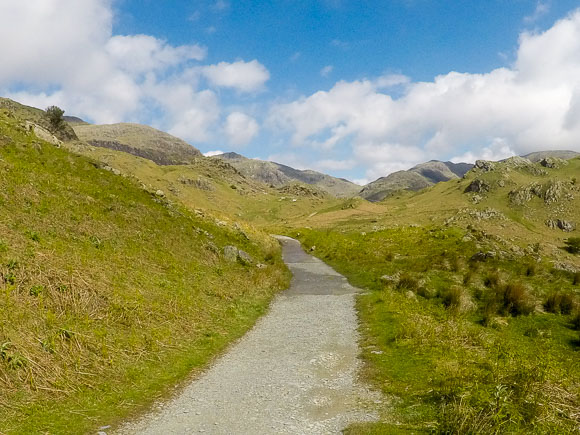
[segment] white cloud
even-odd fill
[[[109,39],[106,45],[106,50],[115,64],[120,68],[126,71],[139,74],[148,72],[161,71],[174,67],[191,60],[204,60],[207,50],[199,45],[190,45],[175,47],[169,45],[165,42],[148,35],[134,35],[132,36],[114,36]]]
[[[542,1],[538,1],[537,3],[534,11],[531,15],[524,17],[524,22],[528,24],[531,24],[535,22],[548,13],[550,9],[550,5],[548,2]]]
[[[517,155],[504,140],[500,138],[495,138],[493,142],[488,146],[481,149],[469,151],[459,156],[451,158],[450,161],[454,163],[459,163],[463,162],[468,163],[473,163],[477,160],[487,160],[496,161],[505,159]]]
[[[202,72],[206,72],[209,81],[218,86],[232,87],[245,92],[259,89],[270,75],[257,60],[250,62],[239,61],[232,64],[222,63],[205,68],[198,63],[206,57],[206,48],[196,44],[177,46],[149,35],[112,35],[112,0],[1,0],[0,5],[0,39],[11,43],[0,44],[0,93],[21,102],[42,108],[55,103],[69,113],[97,123],[111,123],[124,121],[153,122],[155,126],[192,142],[202,142],[211,139],[219,129],[221,113],[219,98],[213,90],[199,88]],[[216,8],[223,10],[229,7],[227,2],[217,1]]]
[[[259,126],[255,119],[241,112],[234,112],[227,116],[224,128],[230,144],[237,146],[245,145],[251,141],[257,134],[259,130]]]
[[[333,70],[335,68],[331,65],[327,65],[321,69],[320,74],[323,77],[328,77]]]
[[[285,104],[277,104],[272,107],[268,121],[270,127],[288,130],[294,145],[312,147],[317,150],[350,147],[352,159],[368,167],[367,178],[374,178],[434,158],[464,157],[471,160],[481,157],[506,157],[513,153],[522,154],[541,149],[574,149],[580,151],[580,9],[542,33],[522,33],[514,64],[511,68],[500,68],[484,74],[474,74],[453,72],[438,76],[432,82],[412,82],[404,76],[385,76],[374,80],[338,81],[329,91],[321,91]],[[402,94],[394,99],[388,92],[390,86],[404,85]]]
[[[219,155],[224,154],[224,152],[220,150],[217,150],[213,151],[209,151],[202,154],[206,157],[210,157]]]
[[[245,62],[241,60],[233,63],[221,62],[215,65],[206,66],[201,68],[201,72],[213,86],[232,88],[242,92],[254,92],[262,89],[265,83],[270,77],[269,71],[261,64],[256,60]]]

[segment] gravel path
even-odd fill
[[[274,300],[268,313],[238,342],[206,372],[188,386],[174,399],[159,406],[156,411],[138,421],[126,424],[120,430],[120,434],[185,434],[200,433],[223,434],[320,434],[339,433],[350,423],[377,419],[373,406],[380,398],[358,383],[357,374],[359,367],[357,321],[354,305],[354,296],[357,290],[349,285],[345,278],[319,260],[304,253],[297,241],[281,236],[284,258],[293,273],[291,287]]]

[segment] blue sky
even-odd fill
[[[124,0],[4,0],[0,6],[0,37],[14,41],[15,48],[1,47],[0,94],[40,107],[56,103],[70,113],[98,123],[144,122],[182,137],[204,152],[233,150],[248,156],[274,160],[302,168],[312,168],[363,183],[429,159],[473,160],[477,158],[501,158],[542,148],[567,148],[579,150],[580,127],[575,123],[580,105],[580,15],[577,1],[524,0],[450,1],[412,0],[373,1],[367,0],[192,1]]]

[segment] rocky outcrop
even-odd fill
[[[226,261],[233,262],[237,261],[245,265],[250,265],[254,263],[253,258],[249,254],[242,250],[241,250],[234,246],[229,245],[225,246],[223,250]]]
[[[515,190],[510,191],[508,195],[511,204],[516,205],[523,205],[531,200],[532,198],[537,197],[542,198],[542,187],[539,183],[535,182],[533,183],[519,188]]]
[[[559,229],[565,232],[570,232],[574,231],[576,226],[574,222],[564,220],[560,219],[548,219],[545,223],[549,228],[554,229]]]
[[[565,190],[565,184],[561,181],[554,181],[541,185],[538,181],[509,192],[509,200],[512,205],[523,205],[531,200],[535,197],[542,199],[546,205],[549,205],[557,202],[564,196]]]
[[[545,158],[544,158],[539,162],[541,166],[552,169],[557,169],[562,167],[568,165],[568,161],[558,158],[551,157],[547,157]]]
[[[478,160],[475,162],[474,169],[480,170],[484,172],[489,172],[494,170],[496,166],[496,163],[491,161],[482,160]]]
[[[478,179],[475,179],[468,185],[464,191],[464,193],[474,192],[477,193],[486,193],[490,191],[490,185],[486,182],[482,180]]]

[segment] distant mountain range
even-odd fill
[[[460,178],[472,168],[473,164],[463,163],[444,162],[433,160],[428,162],[420,164],[408,170],[399,171],[392,173],[385,177],[382,177],[368,184],[360,191],[359,196],[373,202],[379,201],[398,191],[406,190],[417,191],[441,182],[450,180]]]
[[[313,186],[336,197],[351,197],[358,196],[372,202],[380,201],[400,191],[417,191],[444,181],[461,178],[472,168],[474,164],[445,162],[434,160],[417,165],[410,169],[396,172],[380,178],[362,187],[345,179],[335,177],[312,170],[300,170],[278,163],[249,158],[234,152],[228,152],[209,158],[224,162],[236,169],[240,174],[249,179],[276,187],[288,186],[294,183],[301,183]],[[133,124],[91,125],[76,117],[66,117],[79,139],[93,146],[108,148],[129,153],[152,161],[160,165],[174,165],[191,163],[193,159],[204,158],[198,149],[178,138],[148,126]],[[569,159],[580,155],[577,151],[537,151],[523,156],[534,163],[548,157]]]
[[[258,181],[277,187],[286,185],[297,182],[312,185],[337,197],[351,197],[356,195],[362,187],[345,179],[338,178],[311,170],[298,170],[288,166],[273,162],[247,158],[234,152],[217,155],[211,158],[225,160],[246,177]]]

